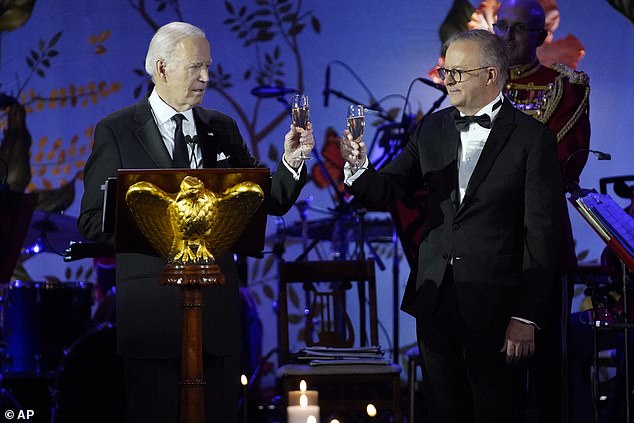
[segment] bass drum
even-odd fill
[[[6,344],[6,352],[3,370],[7,373],[18,374],[53,375],[61,359],[63,350],[68,347],[89,329],[92,303],[92,284],[83,282],[46,282],[14,281],[6,288],[3,312],[3,340]]]
[[[102,323],[75,342],[65,353],[56,372],[53,389],[52,423],[79,422],[119,422],[124,420],[125,390],[123,371],[123,362],[116,352],[116,327],[109,323]]]

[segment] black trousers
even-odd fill
[[[552,279],[553,292],[548,306],[549,316],[546,322],[536,333],[536,353],[529,367],[529,395],[534,404],[536,420],[541,423],[566,423],[570,419],[564,419],[567,398],[565,391],[567,380],[567,370],[564,366],[563,354],[568,321],[572,295],[572,289],[564,297],[562,289],[572,288],[567,286],[562,286],[562,278],[558,276]]]
[[[425,319],[417,318],[417,332],[419,346],[423,360],[423,380],[428,407],[428,419],[424,422],[437,423],[467,423],[523,422],[523,398],[526,363],[505,364],[505,353],[500,353],[509,319],[500,319],[489,327],[476,331],[467,327],[461,315],[454,284],[451,267],[448,267],[439,294],[436,309],[430,317]]]
[[[176,423],[180,421],[180,393],[179,389],[180,371],[180,360],[158,360],[124,359],[124,363],[126,390],[126,421],[130,423]],[[227,356],[212,356],[205,354],[204,359],[204,374],[206,382],[205,391],[205,423],[233,423],[237,422],[240,382],[239,377],[240,359],[239,355]]]

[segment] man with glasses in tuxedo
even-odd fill
[[[515,422],[523,420],[523,381],[527,361],[535,352],[535,333],[545,322],[560,241],[559,222],[564,205],[561,178],[557,164],[555,136],[547,127],[516,109],[501,93],[509,70],[505,43],[488,31],[476,30],[457,34],[447,42],[445,65],[440,71],[449,95],[451,106],[426,117],[413,134],[401,154],[377,172],[368,161],[366,145],[361,138],[354,140],[348,131],[344,131],[341,152],[345,160],[344,173],[347,188],[361,204],[373,209],[384,209],[398,200],[407,198],[424,186],[428,192],[428,213],[416,263],[412,267],[401,308],[416,318],[418,343],[423,360],[423,378],[430,422]]]

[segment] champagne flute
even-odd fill
[[[347,126],[348,130],[352,136],[355,141],[363,136],[365,124],[364,107],[363,105],[351,105],[348,107],[347,118]],[[357,155],[355,165],[358,168],[361,164]]]
[[[310,113],[308,96],[304,94],[297,94],[293,96],[291,112],[292,118],[293,123],[296,128],[301,128],[306,130],[310,121]],[[300,146],[300,155],[299,159],[303,161],[311,159],[311,157],[305,155],[302,144]]]

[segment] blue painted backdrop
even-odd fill
[[[142,71],[147,45],[157,25],[181,19],[204,28],[211,43],[214,87],[206,95],[204,105],[233,115],[256,156],[273,167],[277,164],[289,119],[282,103],[272,99],[258,99],[249,92],[260,83],[277,83],[305,91],[312,99],[311,112],[318,148],[323,145],[325,130],[332,125],[339,132],[344,128],[346,102],[331,95],[329,108],[323,107],[322,93],[326,66],[333,61],[342,61],[355,71],[367,89],[342,65],[331,63],[331,88],[360,101],[385,97],[384,108],[400,108],[411,80],[425,75],[437,60],[440,49],[438,29],[452,4],[451,0],[386,2],[377,0],[319,1],[285,0],[271,6],[267,0],[246,1],[122,0],[105,2],[60,0],[36,2],[29,21],[15,30],[0,33],[0,91],[18,96],[27,109],[27,125],[33,139],[30,156],[33,176],[29,189],[47,189],[74,182],[77,191],[75,201],[66,213],[76,217],[82,192],[81,169],[89,153],[93,126],[102,117],[137,100],[147,87],[147,79]],[[602,0],[560,1],[561,22],[554,38],[575,34],[585,46],[587,53],[578,66],[589,74],[591,83],[592,148],[613,153],[611,162],[590,160],[581,178],[581,186],[597,188],[600,177],[633,173],[634,152],[632,111],[634,58],[634,26]],[[275,293],[274,259],[270,255],[260,262],[250,262],[249,280],[265,323],[265,352],[275,344],[273,305]],[[40,254],[29,259],[24,266],[35,281],[51,274],[67,280],[77,275],[85,276],[91,261],[66,264],[54,254]],[[386,329],[382,335],[382,345],[390,345],[392,298],[391,260],[395,252],[390,243],[374,243],[388,270],[381,272],[381,320]],[[573,222],[578,253],[587,261],[597,261],[603,246],[601,241],[573,211]],[[325,210],[334,205],[328,193],[310,182],[301,199],[312,199],[307,217],[310,221],[329,217]],[[411,99],[415,110],[428,110],[441,92],[420,84],[413,87]],[[414,337],[413,321],[401,314],[401,347],[412,345]],[[301,238],[287,237],[285,258],[292,259],[301,251]],[[323,241],[311,257],[330,256],[330,244]],[[402,258],[398,283],[401,293],[409,269]],[[300,220],[295,208],[285,217],[288,227]],[[269,220],[269,234],[275,231],[276,221]],[[370,218],[385,219],[389,216],[379,213]],[[1,126],[6,128],[6,116],[2,114]],[[368,126],[368,135],[374,136],[374,127]]]

